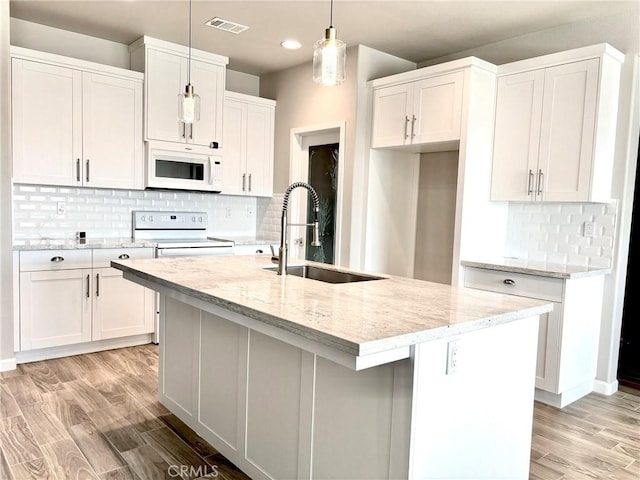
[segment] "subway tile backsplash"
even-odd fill
[[[506,255],[531,260],[552,263],[604,267],[612,267],[615,228],[616,224],[617,204],[573,203],[509,203],[506,248]],[[595,222],[594,237],[584,237],[583,232],[584,221]]]
[[[260,232],[264,239],[277,240],[277,231],[272,228],[272,217],[276,214],[277,202],[270,198],[233,196],[209,193],[147,190],[142,191],[63,187],[15,184],[13,188],[14,216],[14,243],[23,244],[32,239],[53,239],[74,238],[77,231],[87,231],[87,238],[118,238],[131,236],[132,210],[203,211],[209,213],[209,233],[220,236],[255,236]],[[58,213],[58,203],[64,204],[64,213]]]

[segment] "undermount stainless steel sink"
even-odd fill
[[[335,284],[385,279],[385,277],[334,270],[310,265],[295,265],[287,267],[287,274],[309,279]],[[264,267],[265,270],[273,271],[277,271],[278,267],[275,266],[271,267]]]

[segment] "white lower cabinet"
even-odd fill
[[[602,275],[563,279],[543,276],[472,267],[466,266],[464,287],[473,288],[544,300],[554,303],[553,311],[540,316],[536,365],[536,400],[562,408],[593,390],[596,371],[604,279]]]
[[[154,296],[152,291],[123,279],[121,272],[108,266],[111,259],[138,258],[153,258],[153,249],[149,248],[133,249],[102,249],[21,251],[19,257],[19,298],[20,350],[23,351],[149,333],[154,330]]]

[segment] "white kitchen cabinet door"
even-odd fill
[[[201,97],[200,120],[187,128],[188,134],[187,142],[207,147],[213,142],[221,142],[223,131],[223,105],[225,78],[225,68],[219,65],[207,63],[202,61],[191,59],[191,82],[196,93]],[[182,88],[186,85],[186,77]],[[175,99],[177,105],[177,92]]]
[[[413,101],[413,83],[404,83],[374,90],[374,98],[372,136],[372,148],[400,146],[411,143],[411,132]]]
[[[185,86],[183,80],[186,76],[186,63],[182,57],[165,52],[149,49],[147,53],[147,59],[145,80],[146,84],[146,94],[145,105],[146,113],[145,124],[146,128],[145,135],[145,140],[161,140],[177,142],[186,142],[186,135],[184,125],[178,119],[178,94],[184,90]]]
[[[247,194],[255,196],[271,196],[273,192],[273,174],[274,108],[265,106],[252,104],[248,104],[246,127],[247,131],[246,156],[247,188]]]
[[[90,269],[69,269],[71,270],[21,272],[20,277],[20,313],[21,351],[91,341],[91,292],[93,283]]]
[[[544,90],[540,142],[539,165],[542,199],[546,201],[589,201],[591,184],[596,112],[597,104],[599,59],[593,59],[581,62],[575,62],[546,69],[544,73]]]
[[[13,174],[14,182],[73,186],[81,184],[80,172],[75,169],[80,166],[82,151],[81,123],[82,119],[82,71],[16,58],[12,58],[12,130],[13,152]]]
[[[497,201],[528,201],[535,198],[537,185],[539,140],[542,109],[542,98],[544,83],[544,71],[538,70],[499,77],[497,85],[497,101],[495,117],[495,130],[491,187],[491,199]]]
[[[246,104],[229,98],[225,98],[222,152],[222,163],[223,181],[222,194],[242,195],[246,190],[246,166],[245,162],[246,154],[246,139],[247,129],[242,127],[245,123],[246,111]]]
[[[222,135],[222,106],[224,91],[224,66],[191,59],[191,80],[195,93],[200,96],[201,121],[186,125],[178,120],[178,94],[184,91],[188,78],[188,62],[186,57],[153,49],[148,49],[146,69],[146,140],[158,140],[193,144],[209,147],[211,142],[220,142]]]
[[[411,130],[411,144],[417,144],[443,142],[459,140],[460,136],[462,103],[464,76],[463,72],[456,72],[451,74],[443,75],[414,82],[413,103],[413,114]]]
[[[222,146],[223,194],[229,194],[259,196],[271,196],[273,192],[273,162],[275,101],[228,92],[225,97],[223,139]]]
[[[92,271],[94,286],[92,294],[93,299],[92,310],[93,314],[92,335],[92,340],[100,340],[154,332],[155,295],[153,291],[124,279],[121,271],[113,268],[97,268]]]
[[[83,186],[115,188],[143,189],[142,90],[142,82],[87,72],[83,72],[83,125],[82,129],[83,145]]]

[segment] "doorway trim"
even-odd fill
[[[290,132],[290,152],[289,179],[290,183],[300,180],[301,174],[301,165],[308,160],[308,153],[303,148],[303,144],[305,137],[327,133],[338,133],[338,172],[336,202],[336,222],[334,256],[334,261],[335,265],[341,265],[342,256],[342,239],[343,227],[342,223],[344,174],[344,168],[346,129],[346,121],[344,120],[330,122],[301,127],[292,128]]]

